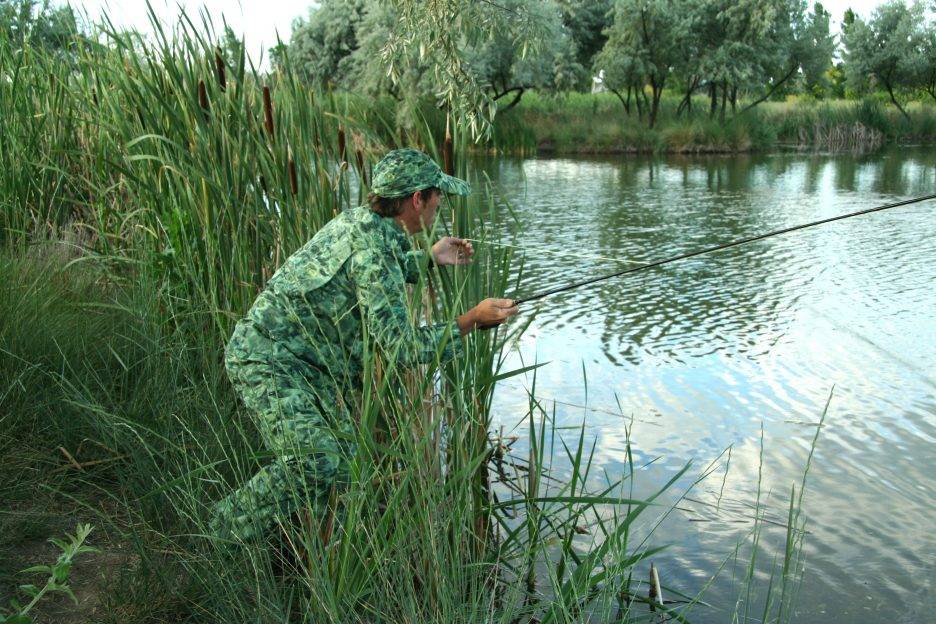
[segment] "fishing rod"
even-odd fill
[[[929,195],[915,198],[862,210],[781,229],[715,246],[644,264],[608,274],[572,283],[564,286],[548,289],[532,295],[514,300],[514,305],[518,305],[541,299],[545,297],[636,272],[664,265],[681,260],[733,247],[787,233],[812,227],[831,222],[893,208],[929,200],[936,199],[936,194]]]

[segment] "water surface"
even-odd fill
[[[784,519],[791,485],[799,486],[817,421],[831,393],[831,403],[810,470],[804,505],[810,532],[805,545],[805,576],[797,602],[797,622],[917,622],[934,609],[936,441],[936,220],[936,203],[930,202],[869,215],[765,240],[559,295],[525,307],[536,318],[511,355],[507,366],[549,361],[537,374],[537,396],[554,400],[559,425],[588,424],[588,435],[597,436],[595,469],[613,475],[624,473],[625,424],[633,417],[632,436],[638,464],[658,460],[639,472],[641,490],[651,492],[692,458],[696,474],[730,446],[731,460],[722,492],[723,468],[703,482],[658,529],[653,541],[674,543],[670,552],[655,558],[665,582],[694,595],[751,527],[763,429],[763,491],[773,518]],[[485,159],[475,164],[493,180],[495,200],[510,205],[490,232],[494,240],[523,248],[524,271],[517,296],[742,237],[936,191],[936,149],[902,148],[867,156],[795,154],[655,158]],[[495,418],[509,430],[526,411],[529,376],[504,382],[495,397]],[[716,606],[731,607],[747,558],[725,568],[704,598]],[[772,524],[766,533],[757,575],[765,583],[785,533]],[[725,621],[724,610],[694,611],[693,621]],[[719,511],[707,506],[720,499]]]

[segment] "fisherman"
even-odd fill
[[[210,524],[217,537],[245,540],[260,536],[310,502],[315,513],[323,513],[331,488],[348,485],[348,458],[355,452],[350,403],[363,385],[365,350],[376,348],[383,360],[404,367],[435,363],[441,365],[463,354],[462,338],[475,329],[497,326],[518,312],[511,299],[488,298],[453,321],[415,328],[407,311],[405,283],[415,283],[426,266],[467,264],[474,253],[470,241],[445,236],[432,246],[430,254],[413,249],[409,236],[432,228],[442,191],[463,196],[471,192],[467,182],[445,174],[427,154],[414,149],[398,149],[390,152],[374,166],[369,204],[343,211],[283,263],[235,329],[224,354],[229,378],[256,422],[263,442],[275,458],[245,484],[215,505]]]

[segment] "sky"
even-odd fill
[[[183,7],[188,15],[195,17],[202,8],[206,8],[217,30],[221,31],[222,15],[235,32],[244,37],[248,54],[262,68],[268,67],[268,50],[276,44],[277,32],[283,41],[288,41],[291,33],[293,19],[307,16],[309,7],[316,3],[310,0],[152,0],[153,8],[160,19],[168,23],[174,22],[179,14],[179,6]],[[143,32],[151,32],[145,0],[72,0],[71,4],[77,8],[82,6],[91,19],[98,19],[104,12],[108,13],[116,26],[135,28]],[[833,30],[837,31],[844,11],[850,7],[861,17],[867,17],[885,0],[826,0],[822,3],[831,14],[834,22]]]

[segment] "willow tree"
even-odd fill
[[[432,95],[478,138],[488,133],[499,100],[515,102],[527,87],[566,88],[581,80],[582,69],[576,61],[574,43],[568,38],[556,0],[499,0],[495,3],[478,0],[324,0],[311,9],[307,18],[298,21],[286,51],[293,66],[299,66],[309,82],[370,94],[389,93],[406,105],[414,98]]]
[[[648,124],[652,129],[657,119],[661,96],[674,67],[683,57],[684,42],[690,30],[690,21],[681,17],[681,3],[676,0],[619,0],[615,6],[613,24],[607,31],[608,39],[603,49],[596,58],[596,66],[605,70],[605,85],[620,97],[620,91],[637,86],[639,96],[646,84],[651,91],[648,113]]]
[[[806,12],[805,0],[784,0],[776,4],[776,11],[772,26],[762,33],[765,51],[753,69],[754,78],[750,90],[760,94],[744,110],[751,108],[768,99],[798,76],[809,89],[825,81],[825,72],[831,67],[835,46],[834,36],[830,32],[830,16],[821,3],[816,2],[811,13]]]
[[[29,41],[31,46],[60,54],[66,54],[70,52],[81,33],[73,10],[69,5],[54,7],[47,2],[41,4],[33,0],[0,0],[0,35],[15,47],[22,47],[25,41]]]
[[[498,10],[525,14],[536,23],[541,33],[541,42],[533,49],[525,49],[517,44],[517,34],[513,28],[494,29],[488,38],[477,44],[465,46],[465,56],[472,74],[477,82],[498,105],[498,113],[514,107],[528,89],[552,92],[574,89],[586,79],[584,67],[578,62],[576,43],[562,20],[557,3],[538,0],[502,0],[498,5]]]
[[[918,82],[925,92],[929,94],[934,101],[936,101],[936,21],[932,21],[927,25],[922,44],[922,58],[919,70],[919,78]],[[934,4],[934,10],[936,10],[936,4]]]
[[[575,49],[575,59],[582,67],[591,68],[596,56],[604,46],[607,40],[606,29],[612,24],[612,9],[614,4],[612,0],[556,0],[562,17],[562,21]],[[587,76],[579,86],[588,89],[591,85],[591,77]]]
[[[918,82],[922,67],[927,60],[924,56],[924,6],[917,1],[908,6],[901,0],[892,0],[876,9],[868,23],[858,17],[844,32],[846,72],[849,81],[858,91],[880,86],[887,92],[891,101],[906,119],[910,118],[896,95],[911,89]]]

